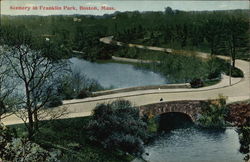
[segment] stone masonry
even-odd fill
[[[196,121],[199,114],[201,113],[203,105],[204,105],[208,102],[204,101],[174,101],[170,102],[165,102],[153,104],[145,105],[139,107],[140,113],[140,115],[154,116],[166,113],[173,112],[178,112],[186,114],[195,122]]]

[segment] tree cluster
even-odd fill
[[[140,118],[139,114],[139,110],[133,106],[129,101],[123,100],[117,100],[107,104],[101,104],[96,107],[93,111],[93,115],[91,120],[88,126],[89,133],[89,137],[91,141],[96,143],[108,150],[116,151],[120,151],[136,155],[141,155],[144,150],[143,142],[147,137],[147,127],[145,122]]]
[[[6,16],[2,16],[2,22],[3,26],[11,26],[15,24],[24,26],[30,30],[31,34],[43,39],[49,39],[55,42],[56,46],[64,50],[59,57],[63,58],[72,56],[72,49],[83,52],[75,55],[94,61],[97,59],[106,59],[110,58],[110,53],[113,49],[109,46],[106,46],[99,42],[100,37],[113,35],[117,39],[123,42],[130,42],[141,43],[147,45],[160,46],[173,48],[192,49],[204,51],[210,51],[212,55],[219,54],[232,55],[233,61],[237,57],[248,58],[246,53],[247,49],[249,26],[248,12],[244,10],[218,11],[186,12],[185,11],[173,10],[168,6],[164,12],[117,12],[111,15],[97,16],[85,16],[81,15],[63,16],[48,16],[44,17],[38,16],[20,16],[16,17]],[[76,19],[81,21],[73,21]]]

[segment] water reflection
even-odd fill
[[[114,87],[112,88],[122,88],[139,86],[150,85],[156,85],[163,84],[167,83],[166,79],[160,75],[156,73],[149,71],[141,70],[134,68],[134,66],[129,64],[109,63],[102,64],[100,63],[95,63],[80,59],[76,58],[72,58],[69,60],[73,63],[72,64],[71,66],[73,70],[79,70],[89,78],[97,80],[103,87],[108,88],[112,86]]]
[[[143,155],[143,158],[148,161],[155,162],[182,161],[180,162],[191,161],[221,161],[225,162],[238,161],[243,161],[244,155],[239,152],[240,144],[238,139],[238,135],[234,128],[228,128],[223,130],[219,130],[201,129],[196,127],[188,118],[188,117],[180,113],[170,115],[171,113],[162,116],[160,127],[164,129],[167,128],[164,133],[159,136],[153,143],[146,147],[146,151],[150,155]],[[171,120],[181,120],[182,116],[184,121],[189,121],[188,123],[183,125],[183,121],[176,125],[177,122]],[[172,126],[176,128],[171,130],[169,128]],[[167,127],[161,125],[167,125],[172,125]],[[172,117],[176,115],[176,119]],[[176,126],[180,126],[178,128]]]

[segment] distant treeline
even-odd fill
[[[246,52],[249,34],[249,25],[248,10],[217,11],[187,12],[177,10],[173,10],[168,6],[164,12],[117,12],[113,14],[101,16],[79,15],[41,16],[1,16],[1,28],[0,32],[1,36],[10,35],[14,31],[12,26],[21,26],[40,41],[46,41],[52,43],[64,51],[59,57],[72,57],[72,50],[82,51],[84,53],[78,53],[79,56],[89,60],[104,59],[108,59],[117,48],[99,42],[100,37],[112,35],[121,42],[131,42],[149,45],[175,48],[176,49],[185,49],[211,52],[211,54],[221,54],[230,55],[243,58],[249,57]]]

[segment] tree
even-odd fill
[[[61,77],[66,70],[65,67],[67,67],[64,62],[46,57],[44,57],[44,52],[49,52],[48,48],[44,49],[43,46],[43,42],[38,42],[42,40],[34,39],[24,27],[24,29],[15,31],[13,35],[8,37],[7,38],[6,44],[9,45],[5,52],[5,59],[7,60],[6,64],[11,67],[13,71],[13,75],[17,81],[20,85],[20,89],[19,91],[17,108],[16,112],[17,116],[21,118],[27,127],[29,139],[32,139],[34,134],[37,132],[39,127],[38,122],[42,119],[47,118],[45,119],[57,118],[65,113],[65,108],[55,111],[44,110],[45,106],[56,93],[57,79]]]
[[[105,104],[104,103],[97,106],[93,111],[93,116],[88,126],[90,138],[90,140],[95,142],[101,145],[106,149],[116,151],[120,151],[129,153],[137,155],[141,155],[144,151],[143,146],[143,140],[145,140],[147,136],[146,133],[147,128],[145,122],[143,122],[139,115],[139,110],[133,106],[129,101],[123,100],[118,100],[111,103]]]
[[[165,14],[173,15],[174,13],[174,12],[171,7],[170,8],[169,6],[165,8]]]
[[[209,44],[211,52],[211,56],[215,54],[218,48],[218,47],[220,40],[220,34],[223,33],[221,27],[222,29],[222,20],[220,19],[220,15],[213,14],[208,17],[205,22],[203,28],[204,32],[204,36],[205,38]]]
[[[99,82],[94,79],[91,79],[86,76],[81,70],[73,66],[70,71],[70,74],[64,76],[58,83],[59,83],[58,90],[58,96],[60,96],[64,99],[83,98],[89,97],[93,91],[103,90],[104,89],[99,83]]]
[[[3,46],[0,50],[0,123],[1,121],[1,120],[13,114],[14,100],[13,92],[16,87],[14,82],[10,74],[11,73],[11,69],[7,66],[3,54],[3,48],[4,48]]]
[[[248,33],[247,33],[249,29],[249,22],[242,17],[238,16],[232,16],[234,15],[230,16],[227,22],[227,27],[228,27],[226,32],[227,34],[226,40],[227,40],[226,46],[228,50],[227,50],[232,58],[232,66],[235,67],[235,62],[237,53],[243,52],[247,52],[248,42]]]

